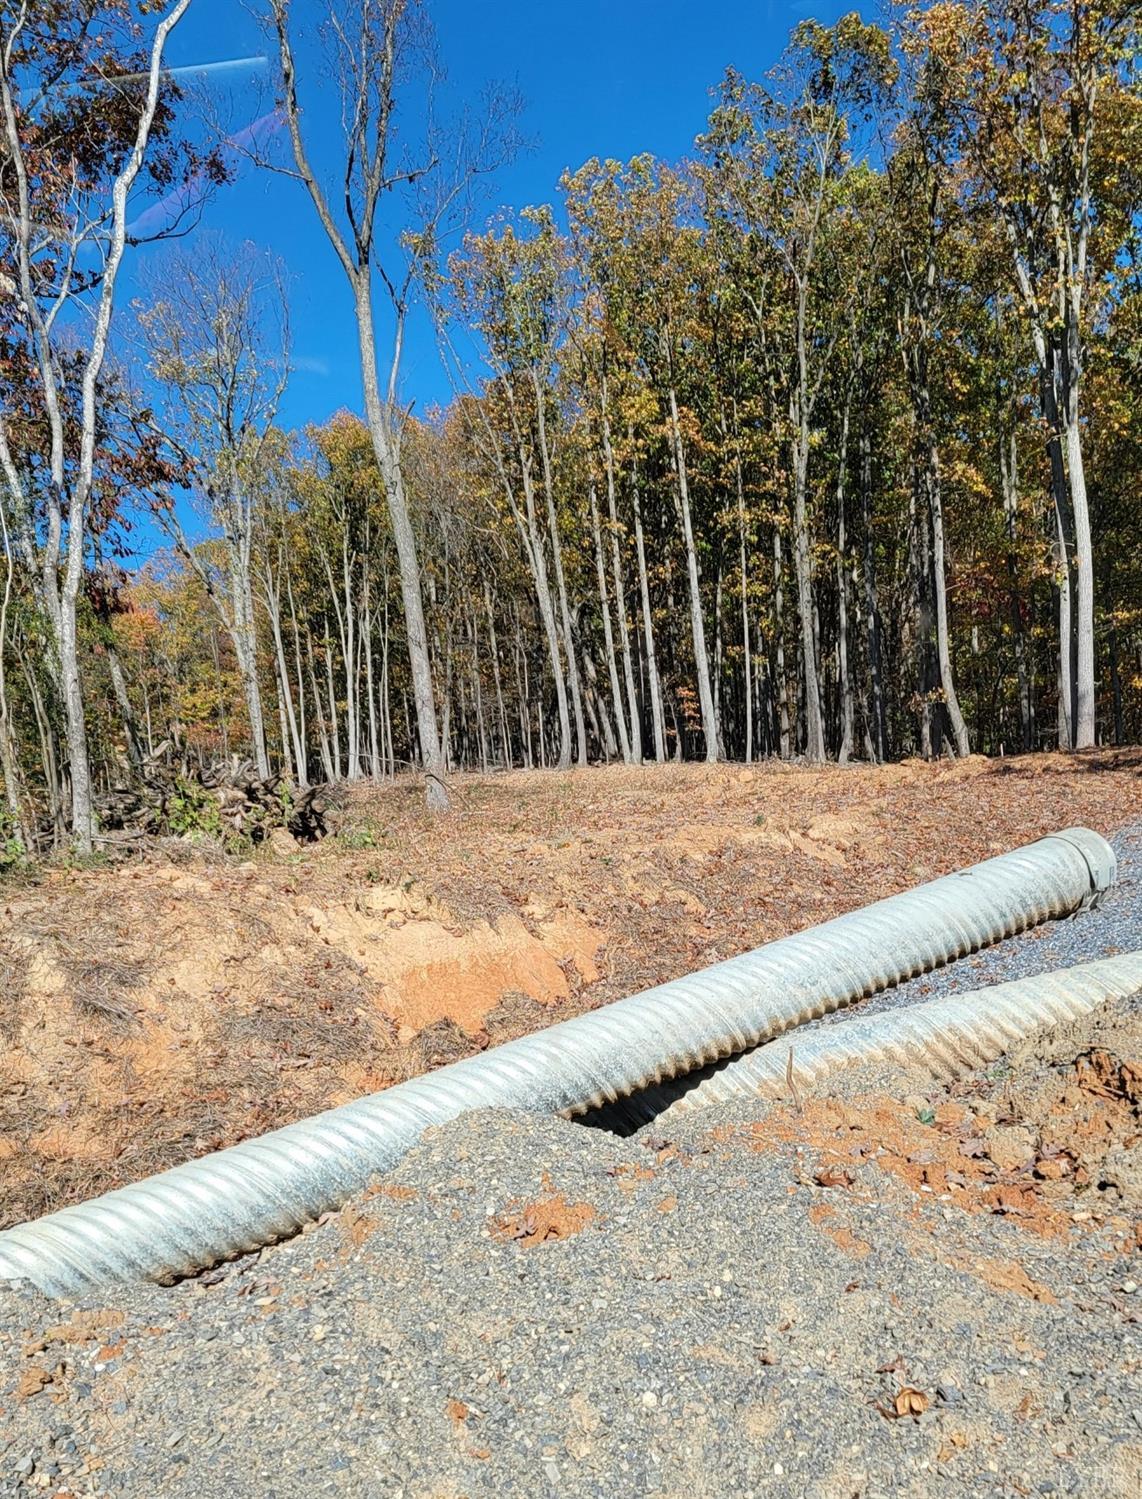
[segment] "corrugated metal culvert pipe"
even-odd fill
[[[114,1281],[174,1278],[288,1236],[325,1211],[336,1207],[401,1157],[428,1128],[471,1110],[495,1106],[577,1115],[669,1078],[754,1047],[782,1031],[1047,919],[1067,915],[1091,903],[1114,881],[1115,858],[1107,842],[1087,829],[1071,829],[677,980],[391,1088],[0,1234],[0,1279],[26,1279],[49,1295],[69,1295]]]
[[[868,1016],[854,1016],[834,1025],[789,1034],[724,1063],[640,1092],[601,1109],[585,1121],[624,1135],[653,1122],[656,1131],[704,1108],[750,1098],[790,1098],[791,1086],[809,1091],[826,1076],[847,1068],[881,1063],[916,1068],[935,1078],[951,1079],[993,1060],[1037,1031],[1085,1016],[1104,1003],[1142,991],[1142,950]]]

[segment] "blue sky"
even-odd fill
[[[828,22],[848,8],[835,0],[698,0],[566,0],[556,4],[521,0],[434,0],[430,7],[451,92],[458,97],[473,97],[492,78],[516,85],[526,102],[522,127],[536,147],[499,173],[477,228],[495,208],[550,201],[560,173],[594,156],[626,158],[645,150],[672,160],[685,153],[706,119],[710,90],[730,63],[749,76],[760,76],[777,58],[793,25],[808,13]],[[223,235],[237,247],[247,240],[274,248],[289,270],[293,354],[301,366],[292,377],[280,418],[287,427],[321,420],[340,407],[358,408],[360,395],[352,311],[344,279],[299,184],[247,167],[206,206],[202,230]],[[248,9],[232,0],[195,0],[168,47],[170,65],[195,64],[267,52],[268,43]],[[402,395],[419,413],[450,396],[450,385],[425,318],[413,318],[403,364]],[[256,72],[227,74],[213,88],[235,130],[271,107]],[[338,121],[336,99],[332,95],[308,101],[317,151],[334,145]],[[143,248],[123,287],[127,299],[138,292],[137,270],[161,271],[163,247]],[[313,0],[294,0],[311,17],[319,13]],[[308,58],[301,52],[298,67],[304,75]]]

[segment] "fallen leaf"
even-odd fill
[[[911,1416],[916,1417],[924,1413],[930,1406],[930,1397],[923,1392],[913,1387],[907,1386],[898,1392],[895,1398],[895,1410],[897,1417],[901,1418]]]
[[[824,1167],[815,1174],[815,1182],[823,1188],[844,1187],[852,1186],[854,1179],[853,1174],[844,1167]]]
[[[53,1373],[33,1364],[24,1370],[18,1381],[14,1392],[17,1399],[25,1400],[39,1393],[53,1381]]]

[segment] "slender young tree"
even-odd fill
[[[187,563],[196,571],[234,647],[245,698],[256,765],[264,779],[270,772],[258,661],[254,564],[258,508],[267,447],[288,374],[288,326],[282,265],[248,244],[237,250],[215,239],[165,261],[151,300],[138,313],[152,381],[163,393],[161,419],[163,436],[177,458],[177,471],[200,497],[207,519],[221,531],[225,564],[221,572],[210,567],[208,557],[192,543],[177,505],[161,505],[155,513]]]
[[[154,134],[168,136],[172,118],[169,100],[163,100],[163,56],[169,36],[186,13],[190,0],[163,7],[140,56],[125,7],[115,4],[41,5],[25,1],[0,5],[0,104],[5,148],[0,164],[0,234],[6,243],[7,327],[20,349],[22,422],[18,433],[7,398],[0,406],[0,460],[10,513],[50,631],[55,681],[65,714],[73,841],[80,852],[92,850],[95,819],[78,641],[77,605],[83,585],[89,528],[98,496],[97,447],[108,416],[104,375],[119,273],[126,249],[131,206]]]
[[[302,88],[294,48],[296,25],[290,0],[269,0],[271,25],[277,42],[282,100],[295,169],[349,284],[356,324],[366,420],[380,469],[398,563],[418,737],[429,808],[442,811],[449,807],[424,606],[422,572],[400,461],[405,413],[400,397],[400,367],[418,255],[429,254],[466,206],[474,179],[500,164],[513,147],[514,100],[496,94],[475,130],[468,119],[453,123],[450,134],[429,126],[416,153],[397,141],[397,115],[402,106],[433,120],[432,99],[436,75],[427,20],[418,0],[353,0],[331,12],[306,49],[314,70],[310,89],[337,97],[342,128],[339,182],[329,190],[314,164],[303,123]],[[382,376],[377,322],[378,282],[390,305],[388,371]],[[396,218],[402,222],[384,248],[377,232]],[[317,81],[323,70],[335,81],[332,90]]]

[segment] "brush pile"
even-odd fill
[[[278,774],[262,777],[252,762],[232,759],[193,769],[168,765],[155,758],[144,763],[128,783],[110,789],[97,798],[97,814],[103,831],[166,835],[214,834],[226,840],[241,839],[257,844],[272,838],[284,844],[287,836],[299,843],[318,841],[328,832],[324,815],[332,800],[332,787],[297,788]]]

